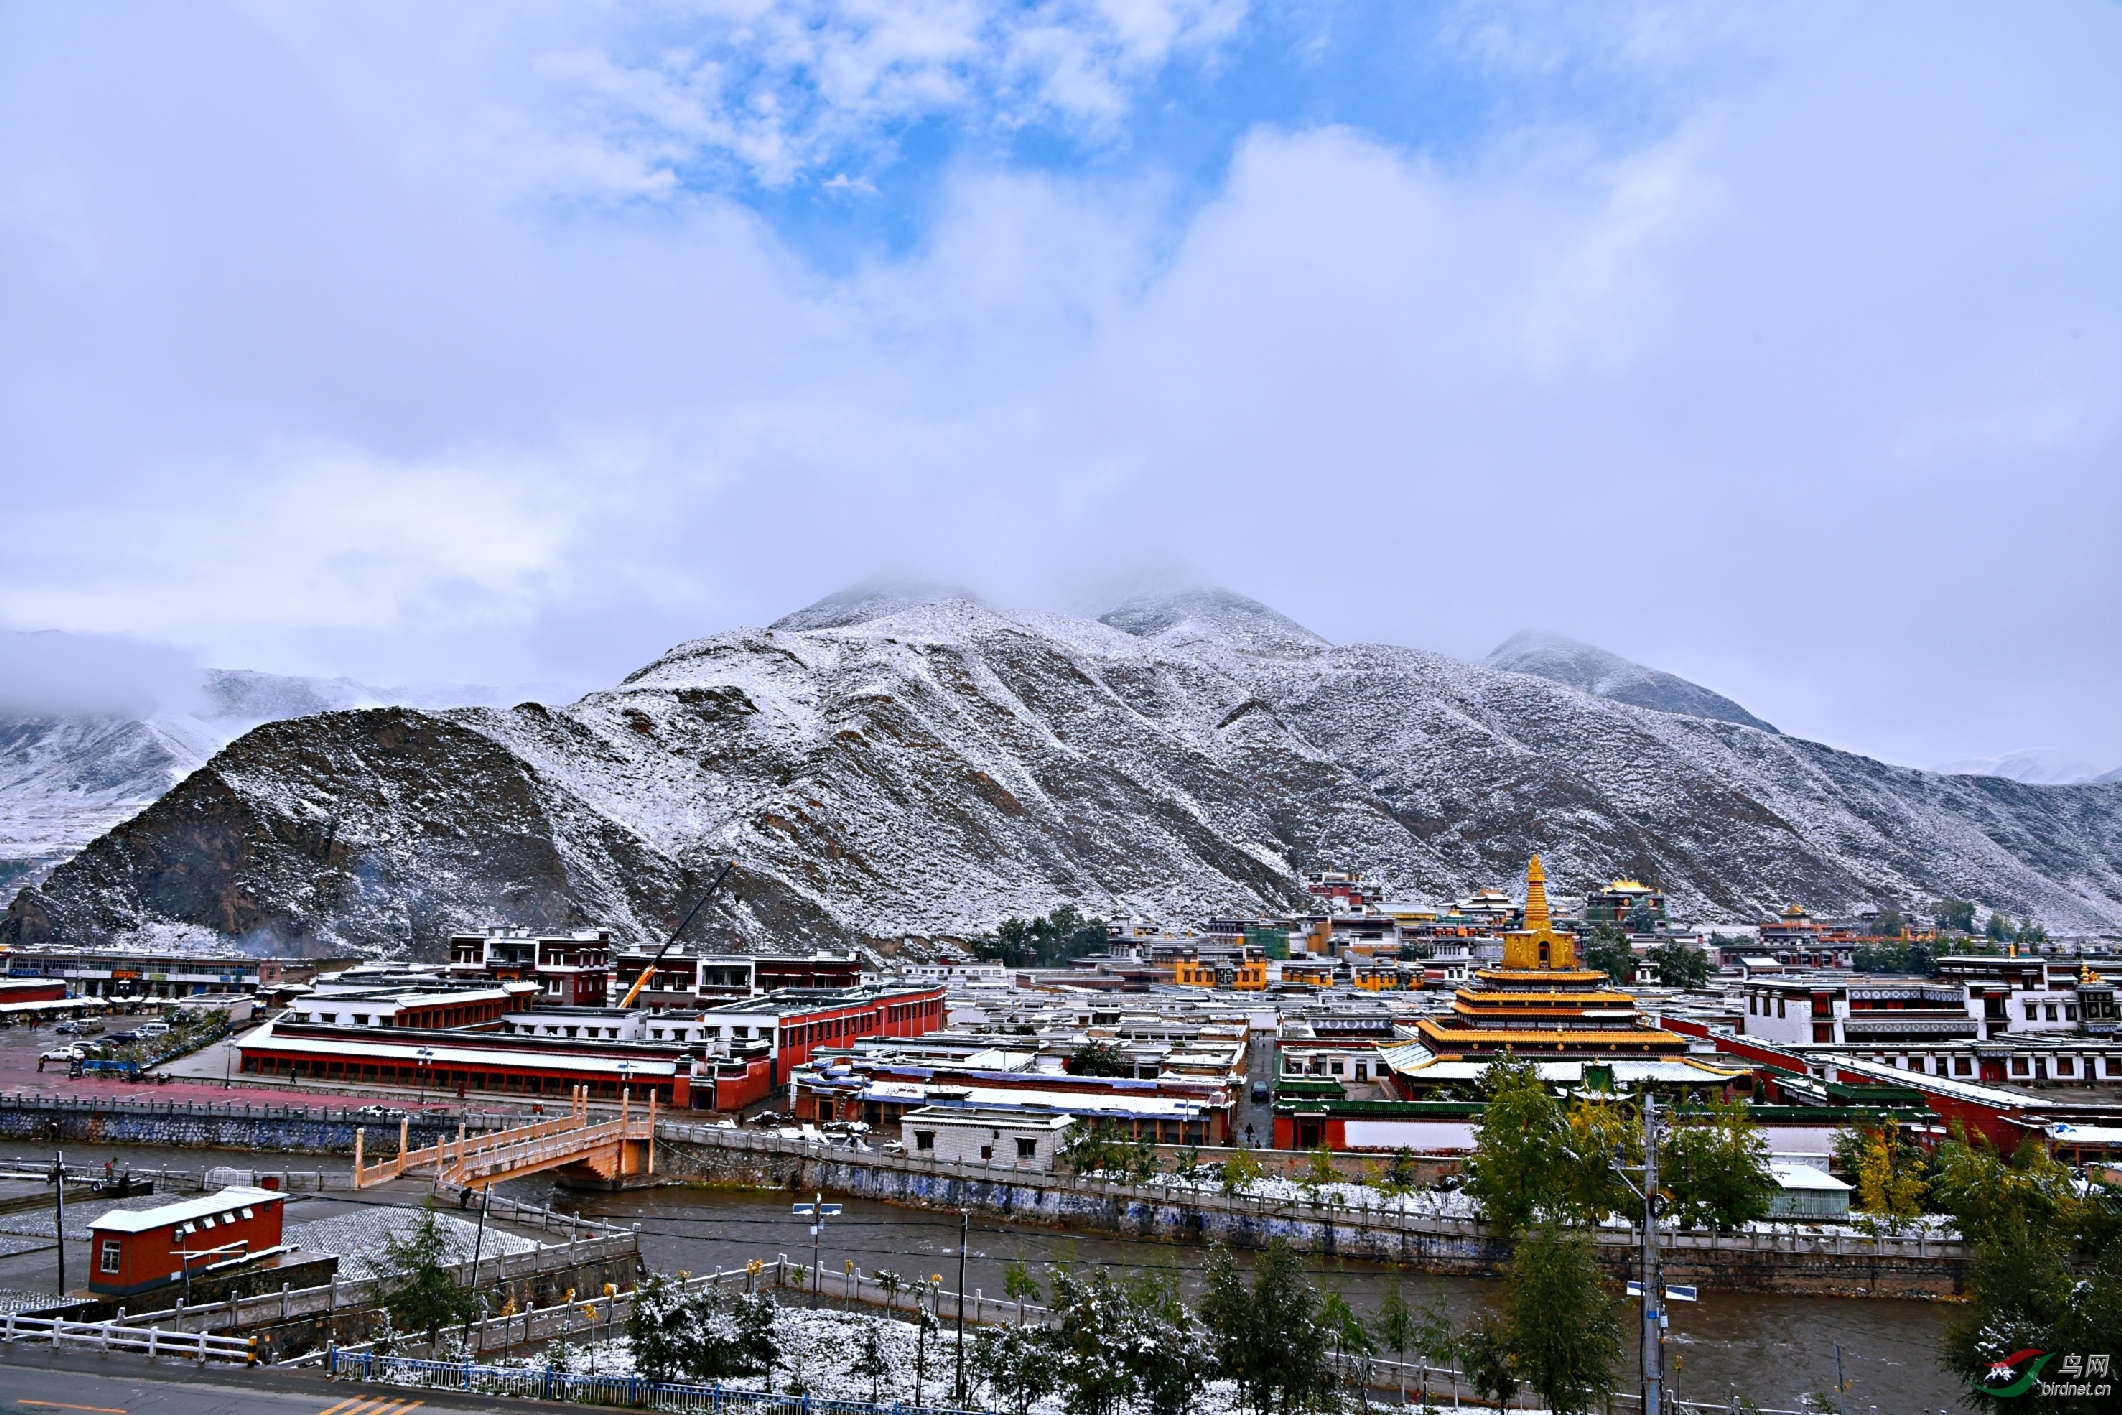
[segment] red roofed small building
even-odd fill
[[[272,1191],[241,1186],[149,1209],[109,1211],[91,1222],[91,1292],[120,1297],[183,1280],[187,1266],[193,1274],[256,1257],[282,1246],[283,1195]]]

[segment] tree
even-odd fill
[[[1959,1127],[1938,1148],[1933,1194],[1972,1247],[1967,1314],[1948,1329],[1944,1344],[1946,1363],[1967,1375],[1979,1405],[2006,1410],[2020,1404],[2015,1398],[1985,1390],[1982,1378],[1995,1364],[2029,1349],[2045,1352],[2108,1351],[2122,1325],[2122,1192],[2106,1184],[2082,1184],[2031,1135],[2008,1160],[1981,1138],[1970,1142]],[[2042,1408],[2074,1411],[2115,1410],[2111,1397],[2042,1396]]]
[[[1682,1225],[1732,1231],[1766,1216],[1779,1190],[1769,1163],[1769,1150],[1741,1101],[1712,1106],[1707,1118],[1685,1119],[1670,1130],[1661,1148],[1660,1179],[1671,1200],[1671,1212]]]
[[[1123,1049],[1115,1043],[1090,1039],[1077,1045],[1064,1061],[1064,1068],[1069,1074],[1098,1077],[1132,1077],[1135,1072],[1134,1064]]]
[[[1392,1351],[1396,1365],[1404,1368],[1406,1352],[1416,1344],[1418,1319],[1407,1301],[1403,1286],[1395,1281],[1381,1304],[1375,1320],[1377,1336],[1384,1349]],[[1406,1405],[1404,1369],[1399,1373],[1398,1392],[1400,1405]]]
[[[1421,1171],[1411,1152],[1404,1147],[1395,1150],[1382,1175],[1379,1187],[1388,1194],[1400,1194],[1410,1192],[1421,1185]]]
[[[1647,900],[1638,900],[1628,911],[1625,922],[1627,931],[1635,935],[1649,935],[1659,932],[1662,922],[1658,912]]]
[[[976,956],[1002,962],[1011,967],[1051,966],[1105,949],[1109,933],[1103,920],[1080,914],[1072,905],[1063,904],[1049,915],[1028,921],[1012,917],[1003,919],[992,936],[974,941]]]
[[[1027,1302],[1039,1303],[1043,1298],[1041,1286],[1022,1262],[1013,1260],[1004,1266],[1004,1295],[1018,1304],[1018,1325],[1022,1325],[1024,1321],[1024,1307]]]
[[[1565,1152],[1557,1154],[1550,1169],[1552,1189],[1546,1196],[1535,1194],[1535,1212],[1548,1212],[1595,1224],[1612,1214],[1630,1212],[1635,1200],[1616,1170],[1616,1164],[1641,1164],[1641,1115],[1639,1107],[1616,1100],[1580,1096],[1570,1102],[1564,1113],[1566,1126]]]
[[[1974,930],[1975,904],[1971,901],[1960,899],[1945,899],[1937,902],[1932,909],[1933,916],[1940,931],[1954,931],[1970,935]]]
[[[2046,928],[2030,918],[2021,921],[2014,932],[2014,940],[2021,943],[2038,944],[2047,942]]]
[[[1102,1268],[1086,1281],[1058,1267],[1049,1279],[1061,1324],[1053,1337],[1064,1407],[1072,1415],[1113,1415],[1130,1400],[1149,1415],[1181,1415],[1193,1405],[1213,1366],[1208,1350],[1191,1324],[1172,1275],[1148,1272],[1122,1283]]]
[[[383,1241],[384,1269],[394,1284],[383,1303],[395,1327],[422,1333],[431,1348],[442,1328],[470,1320],[478,1309],[471,1291],[459,1286],[447,1267],[450,1241],[433,1211],[423,1209],[411,1229],[402,1235],[386,1234]]]
[[[1888,1116],[1875,1125],[1858,1125],[1837,1134],[1834,1147],[1835,1159],[1854,1175],[1857,1207],[1866,1214],[1872,1227],[1882,1223],[1892,1231],[1921,1214],[1921,1202],[1927,1187],[1920,1153],[1902,1137],[1897,1124]]]
[[[1042,1328],[1018,1326],[982,1329],[969,1356],[976,1376],[993,1391],[1010,1415],[1027,1415],[1033,1405],[1056,1391],[1058,1384],[1058,1352],[1051,1333]]]
[[[1900,939],[1906,932],[1906,922],[1897,905],[1888,903],[1881,907],[1874,921],[1874,932],[1877,937]]]
[[[1059,1152],[1060,1159],[1079,1177],[1089,1173],[1123,1168],[1127,1139],[1111,1121],[1100,1119],[1086,1124],[1080,1121],[1068,1127]]]
[[[1307,1168],[1299,1177],[1298,1182],[1308,1193],[1314,1195],[1322,1187],[1339,1182],[1340,1175],[1333,1162],[1332,1152],[1322,1143],[1309,1152]]]
[[[1986,936],[1993,941],[2000,942],[2012,941],[2013,929],[2010,918],[2001,911],[1992,911],[1985,927]]]
[[[1295,1254],[1278,1238],[1256,1260],[1249,1289],[1228,1250],[1218,1247],[1209,1257],[1206,1290],[1197,1311],[1213,1340],[1217,1367],[1236,1386],[1242,1404],[1261,1415],[1285,1415],[1331,1403],[1334,1377],[1326,1355],[1332,1339],[1320,1321],[1320,1301]]]
[[[1526,1235],[1514,1253],[1501,1293],[1505,1339],[1514,1371],[1560,1415],[1578,1415],[1595,1410],[1614,1389],[1614,1370],[1622,1355],[1622,1328],[1618,1302],[1600,1274],[1589,1236],[1544,1224]]]
[[[1606,973],[1612,982],[1619,986],[1627,986],[1635,981],[1637,960],[1626,934],[1612,925],[1603,923],[1594,927],[1581,947],[1585,967]]]
[[[862,1325],[858,1339],[856,1357],[850,1368],[855,1375],[868,1377],[870,1382],[870,1403],[875,1404],[881,1400],[881,1379],[891,1372],[891,1363],[883,1341],[884,1322],[889,1319],[873,1317]],[[983,1332],[983,1337],[997,1333]],[[1023,1410],[1018,1410],[1016,1415],[1024,1415]]]
[[[1673,988],[1699,988],[1707,982],[1709,971],[1708,958],[1702,951],[1687,944],[1672,940],[1653,947],[1648,956],[1656,971],[1659,985]]]
[[[1242,1148],[1233,1151],[1219,1167],[1219,1186],[1224,1196],[1233,1197],[1241,1193],[1251,1184],[1264,1176],[1265,1168],[1251,1150]]]
[[[1376,1346],[1364,1324],[1339,1292],[1328,1292],[1320,1304],[1319,1321],[1333,1344],[1335,1371],[1341,1380],[1355,1389],[1359,1400],[1369,1384],[1370,1358]]]
[[[1466,1192],[1477,1202],[1486,1220],[1507,1235],[1526,1226],[1541,1207],[1551,1204],[1559,1189],[1568,1131],[1561,1108],[1540,1079],[1533,1063],[1507,1054],[1487,1066],[1483,1083],[1485,1103],[1477,1131],[1475,1150],[1466,1163]]]
[[[1514,1396],[1521,1384],[1514,1367],[1509,1343],[1499,1324],[1493,1318],[1484,1318],[1466,1331],[1458,1342],[1457,1352],[1462,1372],[1475,1393],[1487,1396],[1499,1409]]]

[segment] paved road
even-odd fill
[[[432,1391],[328,1382],[319,1374],[276,1369],[196,1365],[127,1355],[100,1356],[76,1352],[53,1353],[17,1347],[0,1352],[0,1415],[411,1415],[415,1412],[495,1409],[495,1402]]]

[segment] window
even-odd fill
[[[1021,1160],[1031,1160],[1037,1158],[1037,1139],[1032,1137],[1017,1137],[1015,1141],[1017,1158]]]
[[[2029,1068],[2028,1059],[2023,1057],[2014,1057],[2011,1063],[2011,1071],[2013,1075],[2023,1076],[2028,1074]]]
[[[1368,1065],[1360,1062],[1355,1064],[1354,1071],[1354,1079],[1359,1080],[1364,1080],[1368,1078]]]
[[[2036,1004],[2028,1003],[2025,1006],[2025,1018],[2029,1021],[2033,1021],[2038,1020],[2038,1008]]]
[[[980,1148],[980,1159],[984,1162],[990,1161],[993,1156],[993,1145],[982,1145]]]
[[[2057,1020],[2057,1008],[2055,1004],[2052,1003],[2045,1005],[2044,1011],[2045,1015],[2045,1020],[2052,1021]]]
[[[99,1246],[99,1272],[106,1274],[117,1274],[120,1270],[122,1245],[120,1241],[115,1239],[103,1239]]]
[[[216,1225],[216,1219],[210,1215],[204,1218],[202,1226],[206,1229],[213,1229]]]
[[[2104,1061],[2104,1068],[2107,1075],[2112,1076],[2122,1076],[2122,1059],[2110,1057]]]
[[[2075,1004],[2067,1003],[2064,1006],[2064,1012],[2065,1020],[2072,1021],[2078,1020],[2078,1009]]]
[[[915,1131],[915,1150],[925,1152],[933,1152],[935,1135],[933,1131]]]
[[[2061,1076],[2070,1076],[2074,1074],[2074,1064],[2070,1058],[2058,1058],[2056,1064],[2056,1075]]]
[[[1959,1057],[1954,1059],[1954,1075],[1971,1075],[1971,1059],[1966,1057]]]

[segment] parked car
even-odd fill
[[[1255,1104],[1266,1104],[1271,1098],[1271,1091],[1269,1086],[1265,1084],[1255,1084],[1251,1089],[1250,1095],[1251,1101]]]
[[[147,1038],[158,1037],[167,1033],[171,1030],[169,1024],[159,1021],[154,1021],[144,1024],[138,1031],[139,1035]]]
[[[63,1035],[78,1035],[81,1031],[80,1024],[70,1021],[63,1021],[54,1027],[55,1033]]]
[[[119,1045],[130,1044],[139,1040],[139,1034],[131,1031],[111,1033],[105,1040],[110,1044]]]
[[[77,1047],[63,1047],[43,1052],[40,1057],[40,1062],[70,1062],[82,1059],[82,1050]]]

